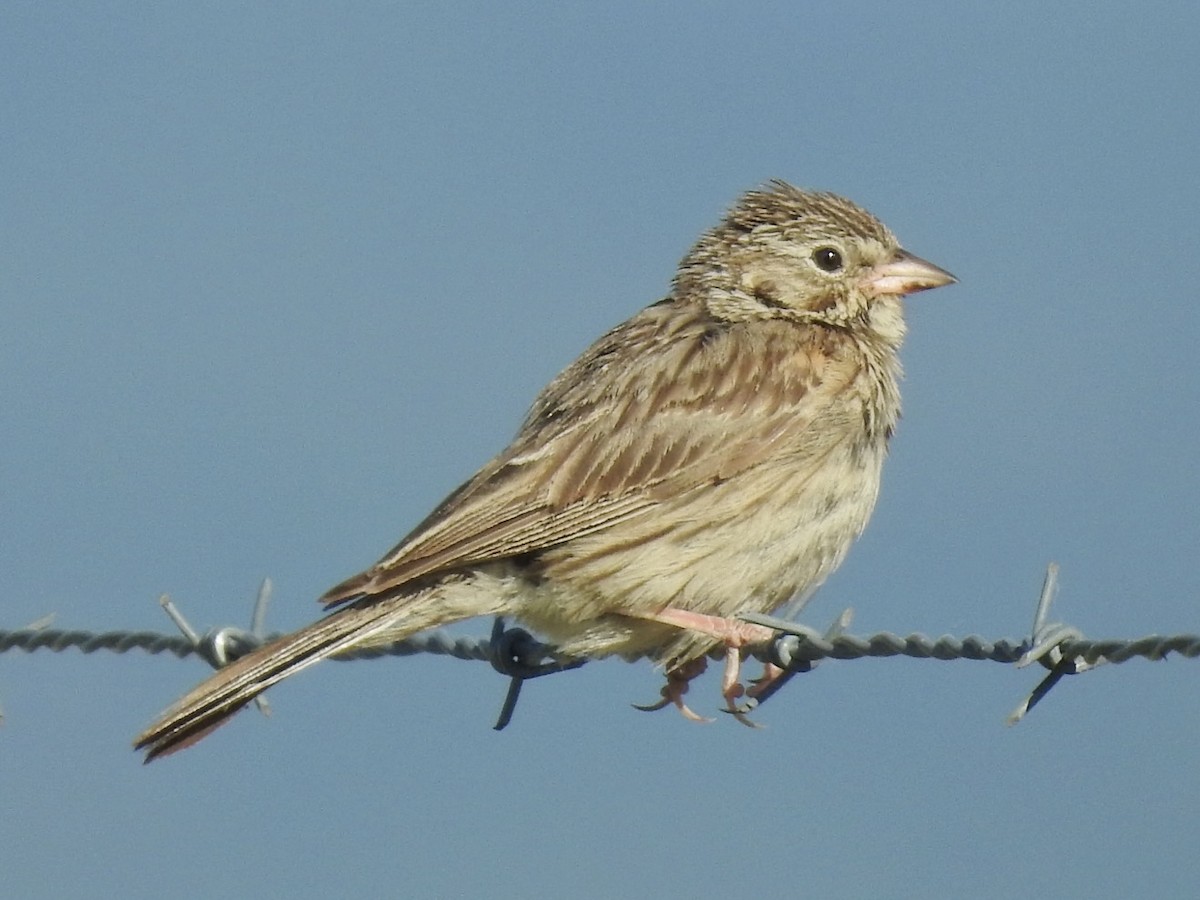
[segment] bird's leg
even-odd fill
[[[668,705],[674,705],[685,718],[695,722],[708,723],[711,719],[698,715],[684,703],[683,698],[688,689],[690,680],[702,674],[707,669],[707,658],[701,657],[668,672],[667,681],[661,690],[661,699],[654,704],[646,705],[633,704],[635,708],[644,711],[656,711],[664,708]]]
[[[765,643],[773,639],[775,633],[771,629],[734,619],[714,616],[673,608],[668,608],[656,613],[638,614],[642,618],[705,634],[722,642],[726,649],[725,665],[722,680],[722,694],[728,711],[744,724],[751,727],[757,727],[746,715],[746,710],[737,702],[746,692],[739,679],[742,647]],[[672,686],[669,673],[668,686],[664,688],[664,706],[668,699],[667,691]],[[680,699],[676,704],[682,711],[687,710]],[[675,698],[670,698],[669,702],[675,702]]]

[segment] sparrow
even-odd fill
[[[724,647],[722,693],[727,708],[742,715],[739,662],[745,649],[771,639],[769,630],[737,620],[744,612],[788,614],[797,610],[839,564],[869,519],[878,494],[882,464],[900,413],[898,352],[905,334],[902,297],[955,282],[952,274],[907,252],[882,222],[847,199],[774,181],[743,194],[719,223],[701,237],[680,263],[669,294],[602,336],[542,390],[510,445],[449,496],[378,563],[330,589],[321,599],[330,612],[307,627],[278,638],[219,670],[171,707],[134,741],[148,761],[198,741],[273,684],[343,650],[391,643],[425,629],[479,616],[508,616],[537,631],[568,657],[648,656],[668,674],[661,702],[697,719],[681,698],[711,651]],[[770,669],[750,693],[780,674]]]

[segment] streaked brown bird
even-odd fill
[[[542,391],[510,446],[454,492],[377,564],[326,592],[327,616],[238,659],[195,688],[135,740],[148,760],[195,742],[278,681],[340,651],[395,641],[425,629],[477,616],[506,615],[534,628],[570,656],[648,655],[668,672],[662,700],[691,715],[682,699],[687,683],[718,644],[726,647],[723,693],[728,708],[740,714],[739,662],[744,647],[768,639],[766,630],[737,621],[739,613],[794,610],[837,568],[874,509],[886,449],[900,414],[898,351],[905,333],[902,296],[954,282],[951,274],[905,251],[881,221],[846,199],[774,182],[743,195],[720,224],[702,236],[680,264],[670,295],[602,336]]]

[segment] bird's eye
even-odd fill
[[[839,271],[843,268],[843,258],[840,252],[835,248],[826,246],[816,249],[812,255],[812,259],[817,266],[824,271],[831,273]]]

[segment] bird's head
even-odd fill
[[[860,322],[890,330],[901,329],[899,298],[910,293],[953,283],[956,279],[946,271],[903,250],[892,232],[870,213],[850,201],[832,194],[808,192],[775,180],[763,188],[745,193],[718,226],[704,234],[681,263],[675,282],[675,297],[702,301],[716,317],[732,321],[778,318],[848,327]]]

